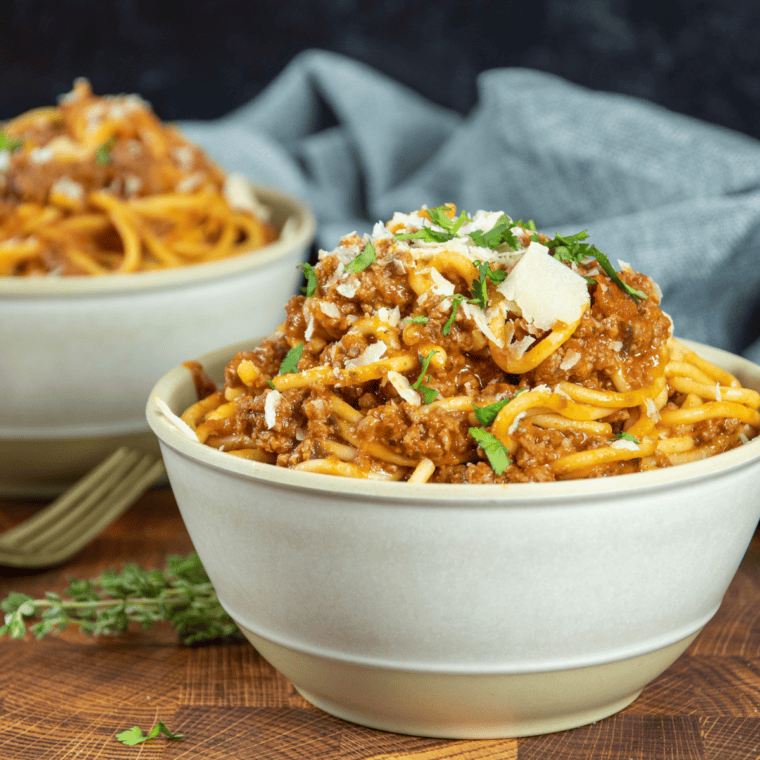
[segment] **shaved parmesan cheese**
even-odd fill
[[[282,399],[282,394],[278,391],[272,388],[267,395],[265,401],[264,411],[267,428],[270,429],[276,424],[276,411]]]
[[[373,363],[380,360],[387,350],[386,344],[382,341],[377,341],[366,348],[360,356],[345,362],[345,368],[351,368],[358,367]]]
[[[659,420],[659,412],[654,402],[650,397],[645,400],[647,415],[650,419],[655,421],[655,422]]]
[[[308,342],[311,338],[313,334],[315,326],[313,315],[309,315],[307,322],[307,326],[304,335],[304,339]]]
[[[397,306],[392,309],[386,307],[382,307],[377,310],[376,315],[380,320],[389,324],[393,327],[397,326],[400,320],[400,308]]]
[[[612,448],[620,449],[624,449],[634,451],[639,451],[639,446],[633,441],[621,438],[615,440],[610,444]]]
[[[336,291],[341,295],[349,299],[354,297],[358,289],[358,280],[353,276],[349,281],[342,283],[336,287]]]
[[[318,305],[322,312],[327,316],[335,319],[339,319],[342,315],[342,313],[339,309],[336,304],[326,301],[319,301]]]
[[[432,292],[437,295],[446,296],[453,295],[455,292],[455,287],[453,283],[441,275],[439,271],[433,267],[428,270],[433,283]]]
[[[716,398],[717,401],[722,401],[721,387],[719,382],[716,382],[715,390]]]
[[[161,414],[181,432],[191,439],[197,442],[198,438],[194,430],[170,409],[167,403],[157,396],[154,396],[153,399]]]
[[[271,216],[270,209],[262,204],[257,198],[249,181],[244,175],[234,172],[226,175],[223,193],[228,202],[233,208],[251,212],[259,218],[267,222]]]
[[[526,320],[543,330],[550,330],[558,321],[569,325],[580,318],[584,306],[590,302],[586,280],[548,254],[548,248],[533,240],[516,265],[498,289],[508,301],[513,302]]]
[[[527,411],[523,411],[518,413],[514,419],[507,432],[511,435],[518,429],[520,425],[520,421],[525,417]]]
[[[503,341],[495,335],[491,329],[485,312],[475,304],[464,301],[459,305],[465,315],[474,321],[476,325],[486,337],[500,347],[503,347]]]
[[[388,371],[387,376],[388,380],[393,386],[399,394],[402,399],[414,406],[421,406],[421,397],[419,393],[412,388],[406,377],[395,371]]]
[[[568,350],[559,366],[560,370],[568,370],[575,366],[581,357],[581,353],[573,350]]]

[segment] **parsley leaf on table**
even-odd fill
[[[184,734],[175,734],[168,729],[163,721],[159,720],[157,724],[153,727],[147,735],[144,735],[142,729],[136,726],[121,732],[116,735],[116,739],[127,746],[134,746],[154,738],[161,733],[165,735],[170,739],[180,739],[184,737]]]

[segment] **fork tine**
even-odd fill
[[[119,471],[125,466],[124,461],[131,451],[125,447],[121,447],[95,469],[86,474],[78,482],[52,503],[24,522],[4,532],[0,537],[0,549],[13,550],[26,539],[31,538],[48,525],[54,522],[69,509],[76,505],[85,494],[97,487],[100,482],[115,470]]]
[[[88,520],[83,527],[71,526],[68,532],[68,537],[61,545],[58,536],[50,547],[46,546],[36,552],[0,549],[0,564],[22,568],[41,568],[57,565],[75,554],[111,523],[166,472],[162,459],[155,460],[148,456],[142,462],[153,463],[146,472],[144,465],[140,467],[137,475],[130,474],[126,479],[126,485],[118,489],[119,495],[114,499],[111,494],[98,507],[96,519]]]
[[[103,508],[102,502],[109,499],[111,492],[120,490],[125,479],[129,479],[133,470],[139,467],[138,472],[143,472],[154,461],[154,457],[137,451],[131,451],[96,487],[79,500],[72,503],[67,510],[60,513],[54,520],[22,543],[17,543],[15,548],[21,551],[33,552],[58,541],[60,536],[77,531],[90,514]]]

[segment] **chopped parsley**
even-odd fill
[[[10,137],[4,132],[0,131],[0,151],[7,151],[12,153],[21,148],[23,144],[23,139]]]
[[[511,398],[507,398],[486,406],[480,407],[473,404],[473,410],[476,417],[483,427],[489,427],[494,421],[501,410],[515,397],[526,390],[526,388],[519,388]]]
[[[348,272],[357,273],[367,268],[371,265],[376,262],[376,251],[370,240],[369,242],[368,240],[362,251],[346,266],[344,271]]]
[[[446,204],[426,210],[431,222],[443,229],[437,230],[424,226],[412,233],[402,233],[395,235],[395,240],[420,239],[426,242],[441,243],[449,241],[455,237],[459,237],[458,231],[465,222],[472,221],[463,210],[458,218],[451,219],[446,212],[450,209]]]
[[[316,290],[317,281],[315,269],[310,263],[303,263],[297,266],[303,271],[306,278],[306,285],[300,288],[300,292],[308,298],[309,297],[313,296]]]
[[[98,147],[95,153],[95,162],[99,165],[105,165],[111,162],[111,153],[116,141],[116,137],[114,135]]]
[[[304,343],[302,342],[289,350],[281,363],[279,370],[279,375],[299,372],[297,365],[303,353]]]
[[[554,239],[545,243],[551,249],[554,257],[563,262],[579,263],[587,256],[595,258],[605,273],[620,288],[636,302],[647,297],[645,293],[624,283],[612,266],[606,255],[595,246],[581,242],[589,236],[586,230],[570,236],[564,236],[557,234]]]
[[[423,403],[428,404],[432,403],[438,395],[439,391],[425,384],[430,380],[430,375],[425,377],[432,357],[437,351],[433,350],[426,356],[419,355],[419,359],[422,365],[422,370],[417,380],[410,386],[421,393],[422,397]]]
[[[497,221],[493,228],[487,232],[476,230],[470,232],[470,237],[475,245],[482,247],[494,249],[506,243],[511,249],[516,250],[522,247],[516,236],[512,233],[511,228],[516,225],[506,214],[502,214]]]
[[[623,440],[630,441],[638,445],[641,443],[636,437],[629,433],[625,432],[620,432],[613,437],[618,440]]]
[[[414,316],[407,317],[401,320],[403,322],[408,322],[412,324],[426,324],[429,322],[429,318],[425,316],[419,315],[412,315]]]
[[[163,721],[159,720],[157,724],[153,727],[147,735],[144,735],[142,729],[136,726],[121,732],[116,735],[116,740],[128,746],[134,746],[154,738],[161,733],[165,735],[170,739],[179,739],[183,738],[184,734],[175,734],[169,730]]]
[[[494,284],[498,285],[506,279],[507,275],[506,271],[498,269],[492,269],[489,263],[477,260],[473,262],[476,267],[478,267],[479,277],[472,282],[471,291],[473,297],[470,302],[475,304],[485,311],[487,304],[487,280],[490,279]]]
[[[442,335],[449,335],[451,328],[455,321],[459,304],[466,300],[464,295],[459,294],[445,297],[452,299],[452,307],[451,314],[442,329]]]
[[[483,449],[487,457],[492,468],[497,475],[501,475],[511,463],[508,451],[501,441],[492,434],[482,428],[474,427],[469,427],[469,433],[473,438]]]

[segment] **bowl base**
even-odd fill
[[[697,636],[699,631],[677,642],[644,655],[600,665],[556,671],[510,674],[469,674],[411,671],[358,664],[298,651],[267,640],[241,626],[243,633],[266,660],[292,681],[298,692],[311,704],[336,717],[371,728],[396,733],[448,739],[485,739],[512,738],[557,732],[585,725],[617,713],[636,699],[644,687],[674,662]]]

